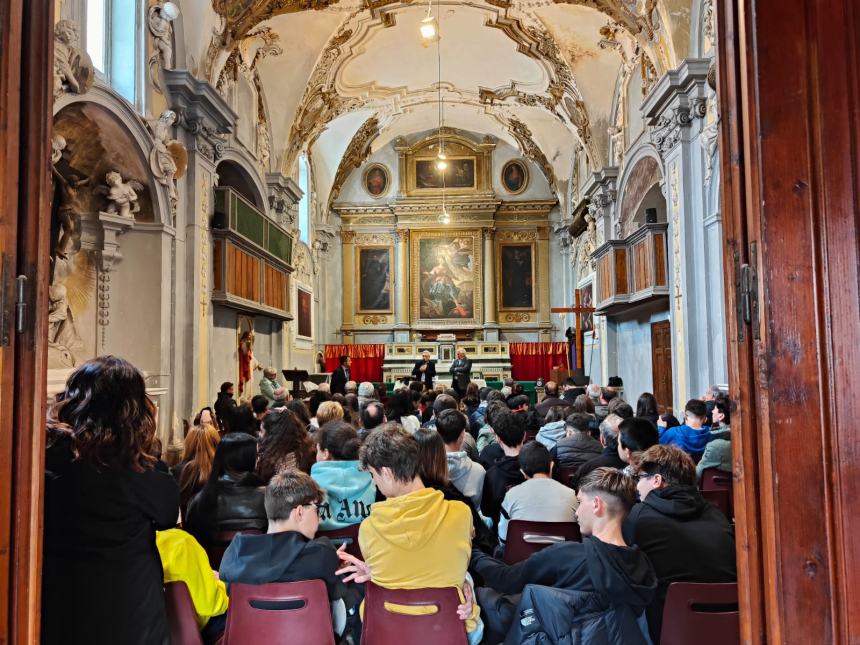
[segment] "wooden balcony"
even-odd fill
[[[643,226],[624,240],[610,240],[596,250],[593,255],[597,269],[596,310],[599,314],[617,314],[632,306],[661,299],[669,299],[667,251],[667,223],[656,223]]]
[[[284,320],[293,319],[289,309],[289,274],[293,272],[292,261],[293,237],[269,219],[240,194],[231,188],[215,188],[215,214],[213,220],[213,302],[249,313],[260,314]]]

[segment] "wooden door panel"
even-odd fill
[[[671,328],[669,320],[651,324],[652,370],[653,393],[657,401],[661,413],[672,411],[673,391],[672,368],[671,335]]]

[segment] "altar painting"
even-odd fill
[[[416,319],[457,322],[475,322],[479,316],[480,296],[479,235],[473,231],[448,233],[417,233],[413,245],[413,265],[415,272],[413,302],[417,306]]]

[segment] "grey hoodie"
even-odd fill
[[[449,480],[462,494],[470,499],[476,509],[480,507],[486,470],[480,464],[473,461],[465,451],[447,452],[448,470]]]

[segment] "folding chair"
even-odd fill
[[[237,534],[258,535],[264,533],[260,530],[256,529],[245,529],[247,530],[225,531],[220,531],[216,533],[214,538],[205,548],[210,563],[210,567],[214,570],[219,570],[221,561],[227,548]]]
[[[330,539],[337,549],[342,545],[346,544],[346,552],[362,560],[364,559],[359,546],[358,537],[360,524],[357,523],[344,528],[326,531],[317,531],[316,537],[326,537]]]
[[[171,582],[164,585],[165,606],[169,629],[171,645],[203,645],[199,628],[196,621],[196,614],[187,585],[183,582]]]
[[[511,520],[508,525],[504,556],[505,563],[511,565],[526,559],[531,555],[551,545],[567,541],[581,541],[581,536],[578,524],[574,522],[539,522],[519,520]]]
[[[676,583],[669,584],[663,612],[662,632],[660,638],[661,645],[739,645],[740,641],[739,626],[738,592],[736,583]]]

